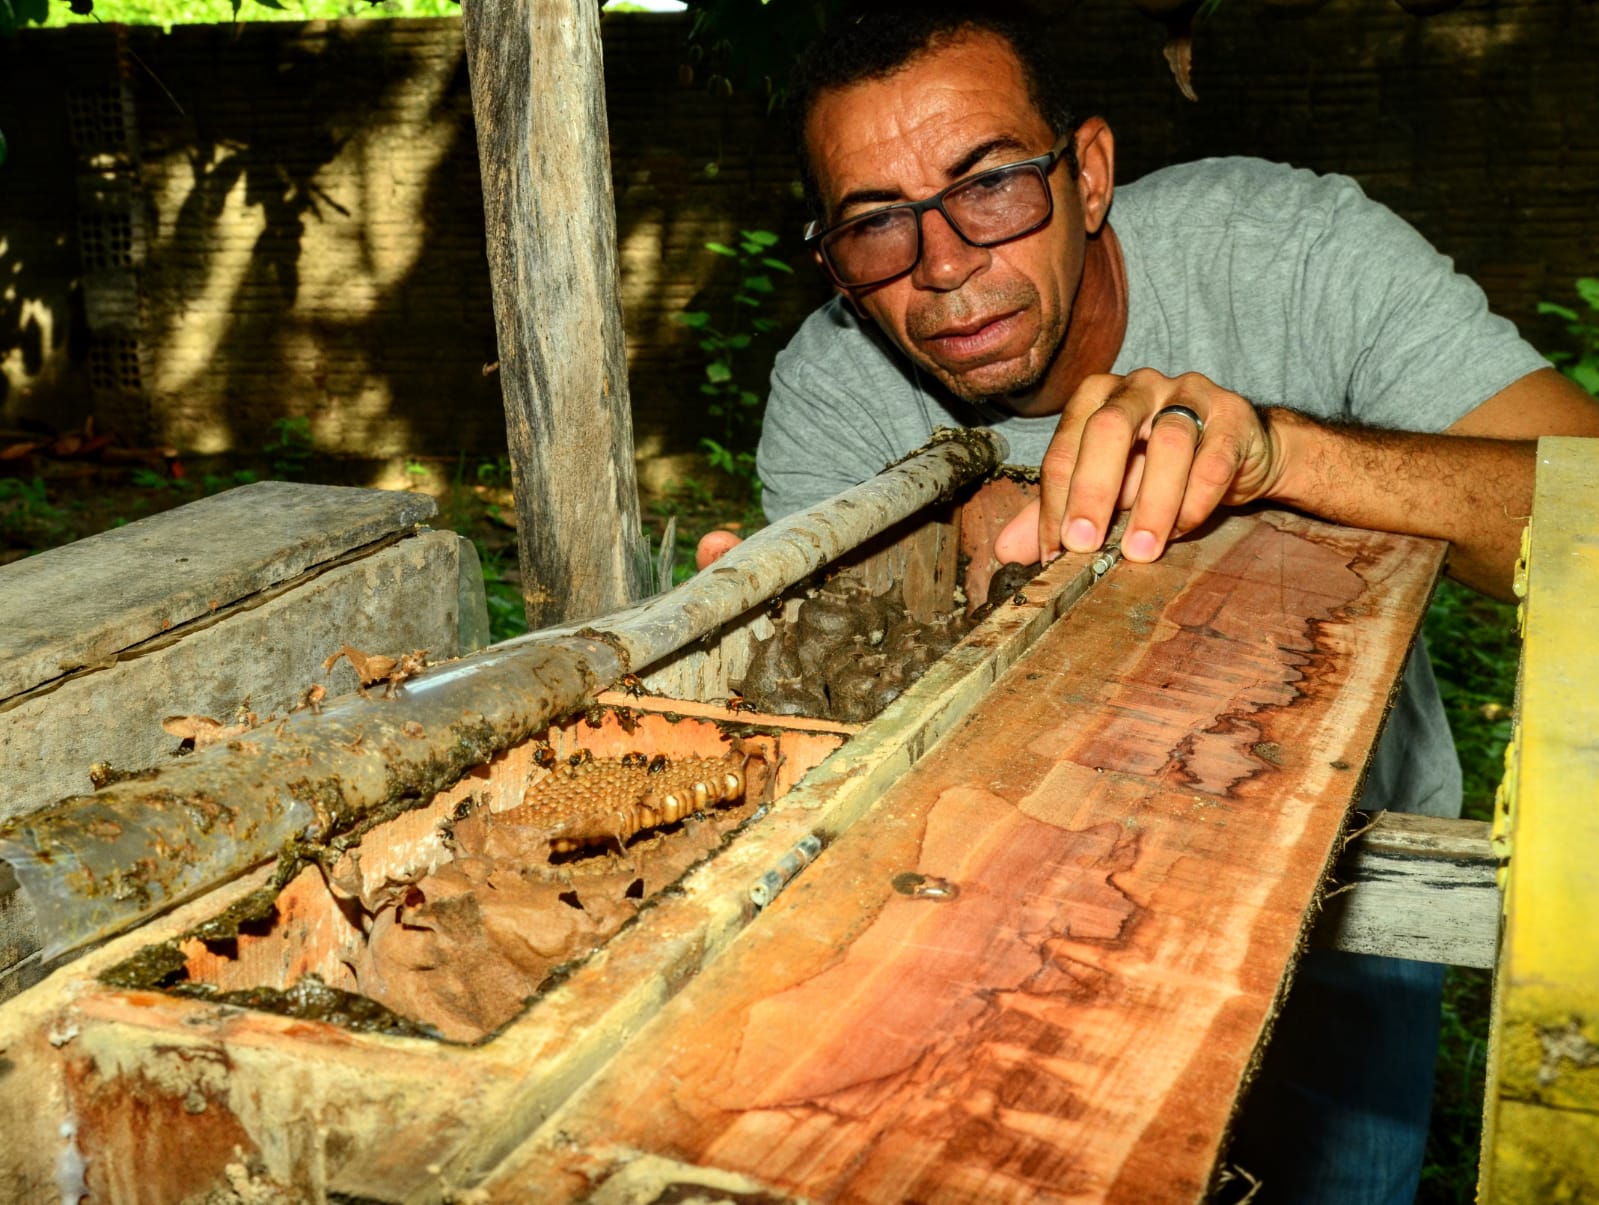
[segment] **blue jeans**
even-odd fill
[[[1226,1159],[1262,1181],[1252,1205],[1411,1205],[1416,1195],[1426,1145],[1438,1040],[1443,971],[1441,965],[1316,949],[1301,959],[1286,1006],[1278,1019],[1259,1074],[1244,1103]]]

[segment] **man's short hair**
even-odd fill
[[[922,55],[939,49],[964,34],[983,31],[1004,38],[1016,56],[1033,104],[1057,136],[1074,131],[1078,123],[1057,66],[1051,55],[1047,24],[1036,12],[1020,0],[989,0],[979,5],[966,0],[864,0],[842,10],[799,57],[790,80],[788,103],[807,204],[818,221],[826,219],[805,136],[806,123],[821,93],[888,77]],[[1064,157],[1073,179],[1078,171],[1074,148],[1069,146]]]

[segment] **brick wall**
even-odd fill
[[[456,21],[353,21],[129,30],[104,25],[26,32],[0,45],[0,124],[12,146],[0,185],[0,429],[32,418],[65,427],[91,411],[130,436],[204,452],[258,447],[279,417],[307,415],[322,448],[352,455],[496,453],[503,448],[494,348],[469,94]],[[1077,0],[1060,59],[1116,129],[1123,180],[1178,157],[1249,152],[1355,175],[1484,283],[1496,306],[1547,347],[1558,331],[1534,315],[1538,299],[1567,299],[1573,276],[1599,271],[1599,107],[1592,103],[1591,65],[1599,56],[1599,6],[1580,0],[1470,0],[1456,12],[1419,20],[1380,0],[1345,0],[1305,16],[1231,2],[1198,31],[1195,79],[1202,103],[1185,103],[1169,82],[1155,28],[1119,0]],[[669,317],[687,306],[726,312],[730,275],[701,245],[752,225],[778,230],[799,273],[782,308],[794,319],[823,294],[798,251],[799,207],[784,132],[757,97],[716,100],[675,83],[685,19],[627,14],[603,22],[626,319],[639,454],[646,458],[692,447],[704,426],[695,340]],[[752,353],[747,380],[764,381],[764,357]]]

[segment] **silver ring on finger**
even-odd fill
[[[1196,433],[1196,444],[1203,436],[1205,428],[1205,423],[1201,416],[1194,410],[1186,405],[1174,404],[1161,408],[1154,417],[1154,422],[1158,423],[1163,418],[1169,415],[1182,418],[1192,423]]]

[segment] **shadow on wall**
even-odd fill
[[[147,340],[155,361],[150,381],[152,409],[165,440],[200,452],[236,450],[260,443],[278,419],[306,415],[319,447],[357,456],[410,453],[448,433],[444,451],[494,442],[500,426],[498,391],[481,371],[494,352],[476,187],[477,164],[464,62],[392,22],[343,22],[309,28],[270,26],[179,30],[156,41],[145,59],[169,88],[190,92],[181,117],[147,81],[139,96],[147,200],[153,236],[144,277]],[[202,39],[224,70],[195,70],[211,54],[194,53]],[[469,207],[450,203],[462,190],[473,194]]]
[[[123,433],[201,453],[249,450],[267,441],[278,421],[304,415],[320,450],[356,457],[504,452],[498,379],[484,370],[498,359],[484,250],[479,171],[459,22],[415,20],[139,29],[36,31],[23,35],[60,60],[97,58],[103,79],[126,79],[136,126],[138,327],[147,430]],[[675,73],[684,25],[670,18],[606,26],[609,102],[637,443],[645,454],[690,450],[710,427],[697,389],[705,368],[693,335],[670,320],[681,309],[727,302],[735,286],[703,244],[751,226],[797,229],[800,221],[787,151],[765,152],[775,141],[753,97],[729,104],[677,86]],[[820,296],[820,287],[796,290],[786,316],[795,322]],[[71,155],[63,168],[68,199],[42,208],[71,213]],[[752,357],[748,380],[763,382],[776,340],[763,361]],[[71,105],[73,88],[55,84],[58,109]],[[139,412],[122,405],[121,422],[136,426]]]
[[[352,456],[501,453],[505,443],[497,378],[483,370],[497,360],[469,91],[458,22],[407,20],[143,29],[30,30],[0,47],[0,123],[11,142],[0,265],[0,348],[12,386],[0,399],[0,417],[70,418],[89,409],[83,304],[75,302],[84,169],[64,116],[85,94],[114,85],[130,93],[141,244],[135,261],[141,409],[123,408],[151,429],[123,433],[200,452],[256,449],[280,419],[305,415],[320,449]],[[1556,335],[1535,316],[1537,300],[1567,298],[1571,280],[1598,267],[1599,112],[1590,104],[1590,65],[1599,54],[1599,7],[1581,0],[1469,0],[1456,11],[1421,20],[1377,0],[1285,17],[1256,5],[1224,5],[1197,33],[1194,80],[1201,103],[1182,101],[1160,56],[1158,29],[1120,0],[1082,0],[1065,8],[1060,61],[1117,131],[1123,181],[1167,162],[1211,154],[1252,153],[1354,175],[1449,253],[1536,342]],[[781,234],[776,252],[797,270],[770,314],[791,325],[826,294],[799,246],[795,167],[783,128],[753,96],[724,101],[676,83],[687,23],[680,17],[629,14],[602,25],[636,441],[643,455],[690,450],[712,429],[698,389],[705,367],[693,333],[670,321],[684,309],[725,310],[737,277],[702,245],[755,227]],[[759,387],[781,334],[739,366],[740,381]]]
[[[1573,279],[1599,268],[1599,107],[1592,103],[1592,64],[1599,55],[1599,7],[1584,0],[1467,0],[1456,9],[1428,17],[1412,16],[1387,0],[1324,5],[1311,11],[1288,11],[1272,4],[1225,4],[1195,28],[1194,79],[1200,102],[1192,105],[1158,82],[1167,73],[1148,21],[1117,0],[1085,0],[1070,7],[1069,32],[1060,49],[1063,69],[1082,81],[1085,109],[1106,114],[1118,136],[1118,179],[1129,180],[1168,163],[1210,155],[1253,155],[1356,177],[1370,195],[1399,212],[1485,288],[1492,304],[1541,349],[1564,344],[1558,322],[1536,314],[1537,301],[1570,298]],[[1101,53],[1106,46],[1119,48],[1111,61]]]
[[[5,163],[0,165],[0,431],[78,425],[93,409],[85,385],[74,381],[74,351],[81,362],[83,345],[82,307],[77,297],[78,251],[74,215],[76,207],[71,152],[64,107],[38,104],[48,76],[32,71],[24,38],[0,38],[0,127],[9,148]]]

